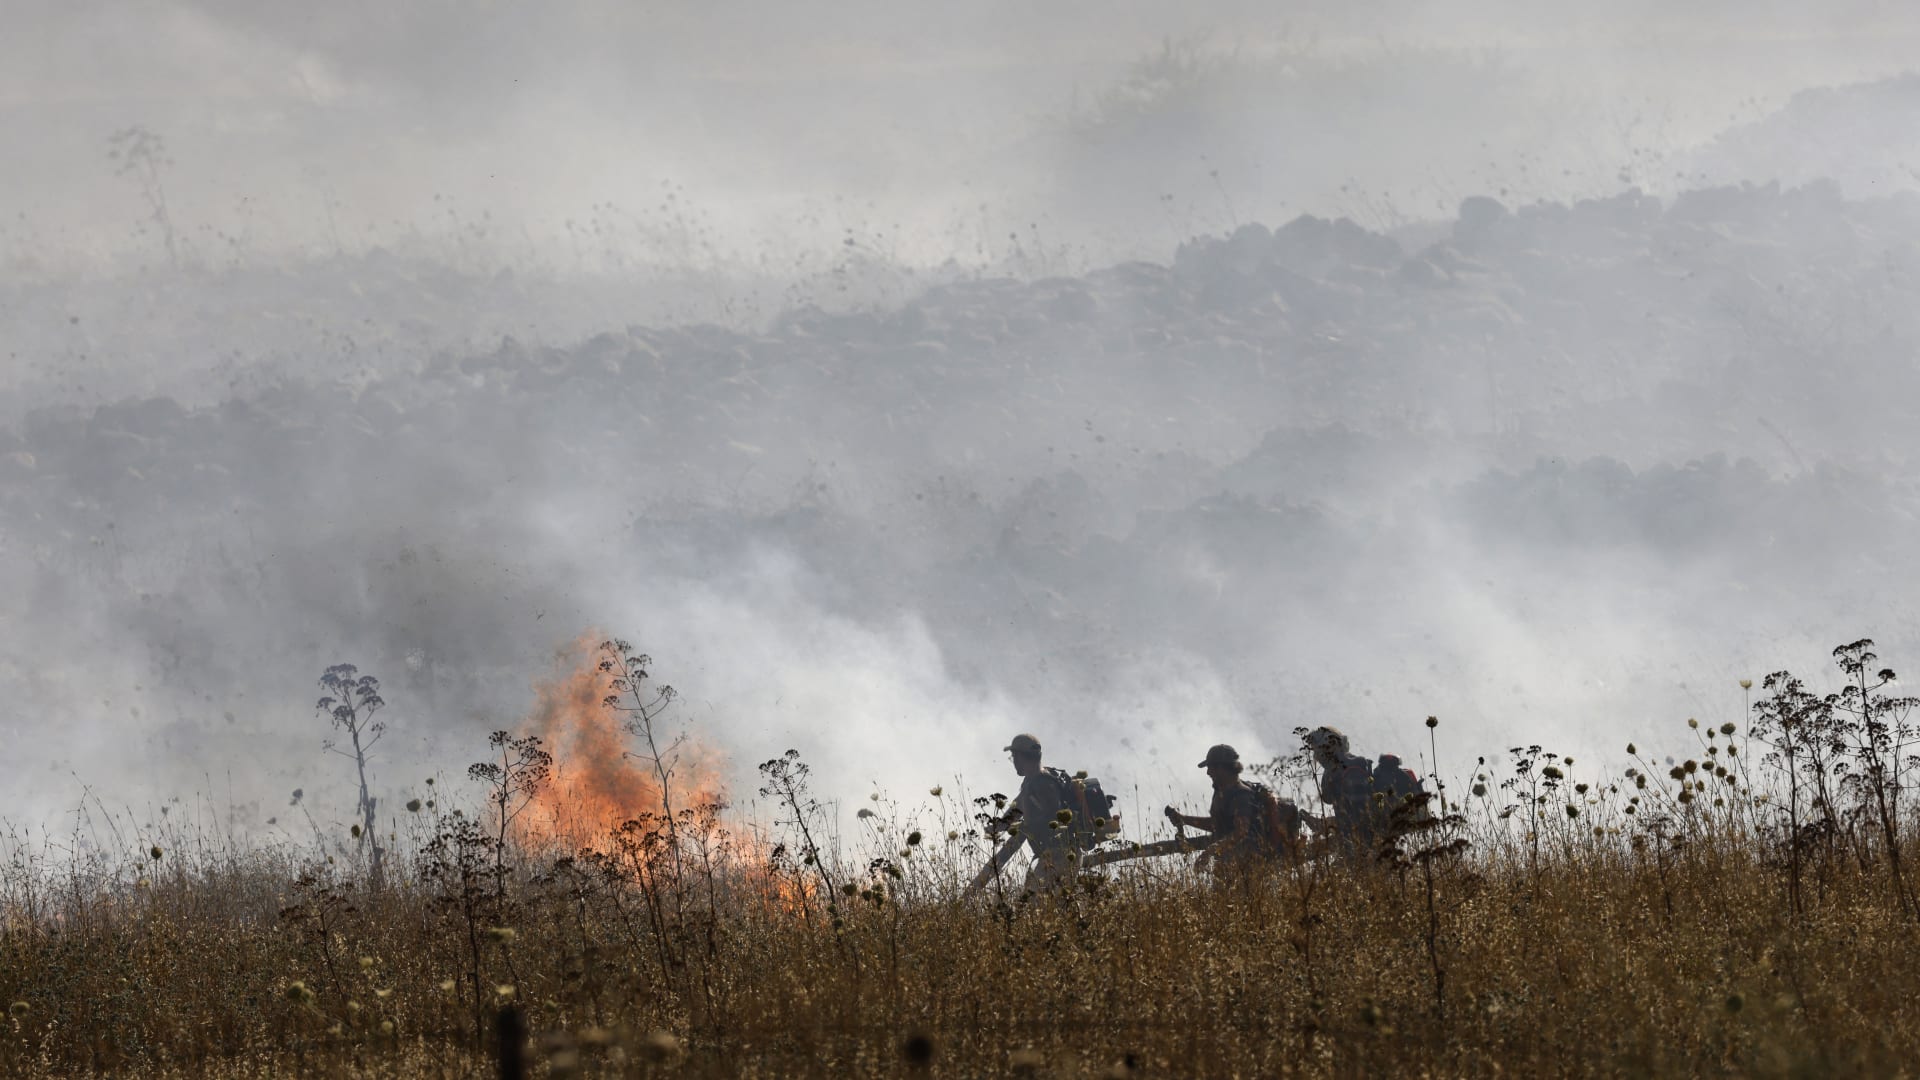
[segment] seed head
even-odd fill
[[[456,987],[456,982],[452,979],[445,979],[439,985],[439,989],[443,992],[450,993],[454,991]]]
[[[1627,753],[1630,755],[1637,755],[1637,751],[1635,746],[1632,742],[1627,745]]]
[[[907,840],[908,847],[914,847],[921,844],[923,838],[921,831],[915,830],[908,835]]]
[[[357,839],[362,836],[363,830],[361,826],[357,824],[350,826],[350,834],[353,838]]]
[[[420,799],[415,798],[409,800],[406,804],[406,809],[410,812],[419,812],[423,804]]]
[[[1744,678],[1739,680],[1739,684],[1743,690],[1750,689],[1752,686],[1752,680],[1750,679]]]
[[[939,785],[936,785],[929,789],[930,795],[936,798],[940,797],[943,791],[943,787]]]
[[[375,959],[370,956],[362,956],[358,958],[358,964],[361,970],[365,971],[372,969],[375,965]]]
[[[1439,722],[1436,716],[1430,716],[1426,718],[1425,724],[1430,729],[1437,728]]]
[[[515,929],[507,927],[490,927],[487,931],[488,938],[497,943],[507,944],[513,942],[516,936]]]
[[[287,985],[285,992],[287,999],[297,1004],[302,1004],[312,1001],[315,995],[313,991],[302,981],[295,980]]]
[[[1472,788],[1472,792],[1475,797],[1484,797],[1487,789],[1484,783],[1475,783]]]
[[[947,839],[950,841],[954,841],[958,840],[960,835],[957,830],[950,830],[947,834]]]
[[[23,1000],[15,1000],[10,1004],[9,1009],[10,1014],[16,1017],[20,1017],[26,1015],[30,1009],[29,1003]]]
[[[149,855],[152,860],[157,861],[161,859],[163,855],[163,851],[157,844],[149,848]]]
[[[1688,718],[1687,725],[1692,729],[1697,729],[1699,725],[1697,718]]]
[[[515,996],[516,988],[510,984],[500,984],[495,987],[496,996],[502,1001],[509,1001]]]
[[[1724,723],[1720,726],[1719,730],[1722,735],[1730,736],[1734,734],[1736,730],[1736,725],[1729,721]]]
[[[380,1026],[380,1030],[383,1035],[391,1036],[395,1030],[394,1022],[390,1020],[383,1020]]]

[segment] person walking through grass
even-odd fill
[[[1211,746],[1199,766],[1206,770],[1214,788],[1209,813],[1204,816],[1184,815],[1171,805],[1165,808],[1166,817],[1177,826],[1205,830],[1210,836],[1193,845],[1204,849],[1195,866],[1209,866],[1215,875],[1247,871],[1294,855],[1297,844],[1300,815],[1293,802],[1277,799],[1266,786],[1242,780],[1243,767],[1237,751],[1229,744]]]
[[[1378,763],[1351,752],[1348,738],[1336,728],[1323,725],[1304,735],[1303,742],[1320,768],[1319,797],[1331,809],[1331,817],[1308,819],[1318,834],[1327,834],[1335,849],[1351,857],[1373,852],[1393,825],[1393,811],[1405,797],[1426,790],[1423,782],[1394,755],[1383,754]]]
[[[1022,784],[1005,819],[1009,834],[966,888],[967,895],[974,895],[991,883],[1024,845],[1030,848],[1033,860],[1022,890],[1033,895],[1057,889],[1071,881],[1074,859],[1070,830],[1062,826],[1061,815],[1068,807],[1068,791],[1042,764],[1042,747],[1035,735],[1017,734],[1005,749]]]

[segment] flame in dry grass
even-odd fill
[[[536,846],[558,844],[571,848],[603,843],[623,822],[648,814],[663,815],[669,803],[675,812],[725,804],[721,757],[690,738],[675,749],[666,799],[651,760],[633,754],[637,740],[625,728],[625,715],[604,705],[611,691],[607,674],[599,670],[598,635],[589,632],[562,651],[559,674],[536,684],[536,705],[521,726],[521,733],[538,736],[553,757],[552,777],[522,815],[518,824],[521,841]]]
[[[775,910],[791,916],[820,896],[815,879],[774,871],[772,846],[756,832],[724,829],[717,813],[726,805],[723,756],[695,739],[684,739],[674,748],[665,800],[660,779],[637,736],[626,730],[627,715],[606,705],[611,676],[600,669],[602,636],[589,632],[566,647],[560,654],[557,674],[536,684],[536,705],[521,725],[520,734],[538,736],[553,758],[552,776],[516,821],[519,842],[531,848],[568,851],[612,848],[622,824],[651,814],[654,827],[669,807],[683,825],[679,837],[685,857],[695,858],[697,848],[703,870],[723,874],[761,896]],[[669,730],[659,733],[663,750],[676,734]]]

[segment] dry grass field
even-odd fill
[[[489,1076],[517,1055],[532,1076],[785,1076],[1898,1075],[1920,1060],[1920,1006],[1906,708],[1863,642],[1837,650],[1846,688],[1820,696],[1783,673],[1757,686],[1751,726],[1693,729],[1699,752],[1669,767],[1630,755],[1606,770],[1527,746],[1482,762],[1419,815],[1401,814],[1376,856],[1308,858],[1274,872],[1218,881],[1178,856],[1118,863],[1061,897],[1020,898],[1017,874],[975,899],[960,888],[984,857],[994,804],[937,791],[902,805],[876,800],[858,841],[839,841],[795,754],[761,768],[774,820],[749,831],[712,807],[651,789],[661,806],[569,842],[540,811],[559,789],[535,745],[502,735],[471,778],[490,798],[456,810],[433,797],[411,803],[379,845],[355,835],[336,854],[253,847],[186,829],[135,837],[106,821],[98,854],[81,857],[16,842],[0,894],[0,1073],[9,1076]],[[658,710],[625,713],[640,751],[667,758],[651,737]]]

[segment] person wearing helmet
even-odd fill
[[[1367,758],[1351,753],[1348,738],[1335,727],[1321,726],[1306,734],[1302,741],[1320,767],[1319,798],[1331,809],[1331,817],[1310,820],[1317,832],[1329,832],[1336,847],[1351,855],[1371,851],[1381,831],[1383,815],[1382,808],[1374,797],[1373,763]]]

